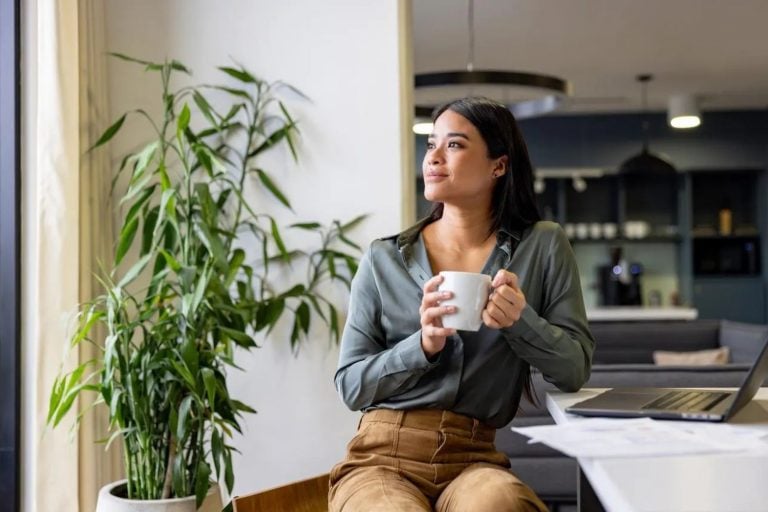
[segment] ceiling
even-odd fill
[[[648,87],[648,101],[650,110],[666,110],[669,95],[684,93],[697,94],[702,110],[768,109],[768,0],[537,0],[475,0],[474,12],[475,42],[474,68],[523,71],[554,75],[569,80],[572,91],[558,112],[627,112],[641,109],[641,89],[635,78],[638,73],[652,73],[655,77]],[[468,22],[468,0],[413,0],[414,69],[416,73],[466,69],[469,51]],[[535,93],[509,94],[500,90],[476,88],[459,94],[486,94],[503,101],[534,97]],[[416,104],[443,100],[438,90],[416,91]]]

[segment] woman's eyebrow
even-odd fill
[[[460,137],[465,139],[469,141],[471,139],[465,133],[459,132],[450,132],[445,135],[446,138],[451,137]],[[434,138],[437,136],[433,133],[428,136],[429,139]]]

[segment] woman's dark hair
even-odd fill
[[[533,186],[533,171],[525,142],[514,116],[506,106],[484,97],[468,97],[449,102],[437,108],[432,117],[433,122],[448,109],[457,113],[472,123],[479,132],[488,147],[488,158],[495,159],[505,155],[508,159],[506,172],[497,179],[492,195],[491,208],[492,212],[491,233],[495,233],[500,228],[522,230],[542,219],[536,204]],[[520,377],[523,382],[523,395],[534,405],[539,405],[539,400],[534,391],[529,365],[525,363]],[[443,203],[436,203],[429,216],[436,221],[443,214]]]
[[[521,230],[541,219],[536,203],[533,186],[533,171],[524,139],[515,118],[506,106],[484,97],[468,97],[449,102],[437,108],[432,117],[433,122],[448,109],[457,113],[472,123],[477,129],[488,147],[488,157],[494,159],[506,155],[508,159],[506,173],[497,179],[492,196],[492,214],[491,233],[495,232],[502,227]],[[442,217],[443,203],[436,203],[430,216],[435,219]]]

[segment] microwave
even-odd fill
[[[744,237],[734,236],[732,237],[710,237],[694,238],[693,243],[693,270],[695,275],[760,275],[760,241],[758,237],[750,236]]]

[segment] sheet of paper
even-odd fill
[[[515,428],[511,430],[531,438],[531,442],[541,442],[572,457],[632,457],[677,455],[745,450],[765,442],[764,431],[760,434],[745,430],[739,434],[738,442],[729,439],[729,435],[723,431],[709,430],[705,428],[680,428],[669,423],[646,418],[636,419],[617,419],[598,418],[556,425]]]
[[[750,426],[723,424],[685,422],[664,422],[669,426],[676,429],[692,433],[711,442],[725,447],[731,450],[743,450],[763,454],[768,453],[768,429],[764,426]]]

